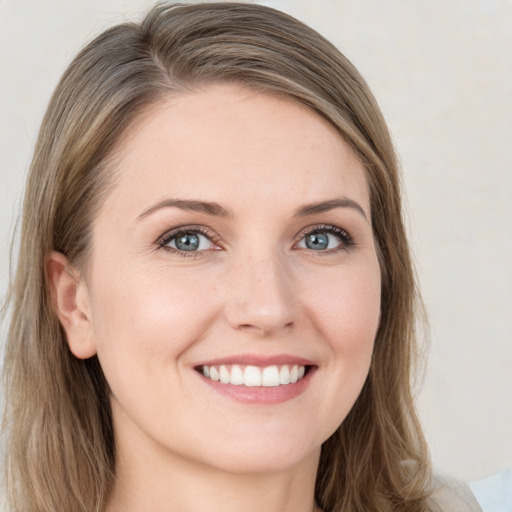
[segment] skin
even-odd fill
[[[94,221],[92,253],[85,273],[71,267],[64,256],[53,252],[48,267],[60,320],[66,331],[71,351],[81,359],[97,354],[110,386],[117,455],[117,478],[107,511],[165,512],[187,510],[311,512],[315,508],[313,494],[321,444],[337,429],[352,407],[367,377],[380,312],[380,272],[372,233],[369,195],[363,166],[333,128],[311,110],[291,100],[258,93],[233,85],[217,84],[166,100],[150,110],[130,129],[119,150],[117,182]],[[259,355],[287,354],[312,360],[316,368],[304,393],[279,404],[247,404],[216,392],[193,367],[205,360],[242,354]],[[164,234],[179,226],[205,226],[208,230],[195,257],[182,257],[171,240],[166,248],[157,244]],[[216,202],[232,214],[226,217],[172,207],[154,207],[168,198]],[[353,245],[337,235],[330,235],[327,250],[308,249],[303,235],[326,225],[338,227],[351,236]],[[303,206],[344,197],[356,203],[302,216],[294,215]]]

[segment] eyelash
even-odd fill
[[[306,228],[298,235],[296,244],[298,243],[308,235],[316,233],[325,233],[335,235],[340,241],[340,245],[333,249],[327,249],[319,251],[309,250],[314,256],[320,257],[325,256],[343,251],[348,252],[355,244],[353,237],[345,230],[333,225],[325,224],[315,226]]]
[[[173,230],[162,235],[156,242],[157,248],[170,252],[184,258],[197,258],[202,256],[205,251],[198,250],[189,252],[169,247],[166,245],[181,235],[188,234],[200,234],[205,236],[215,245],[221,245],[219,237],[210,229],[203,226],[185,226]],[[328,249],[319,251],[315,251],[311,249],[307,250],[317,257],[328,255],[342,251],[348,252],[355,244],[351,235],[347,231],[332,225],[324,224],[306,228],[300,232],[294,245],[298,243],[308,235],[316,233],[326,233],[334,235],[340,239],[340,246],[333,249]]]
[[[203,226],[185,226],[166,233],[156,241],[157,248],[160,248],[184,258],[192,258],[194,259],[201,256],[204,251],[191,251],[189,252],[172,248],[167,246],[171,241],[177,238],[181,235],[188,234],[200,234],[206,236],[214,245],[220,245],[220,239],[212,230]]]

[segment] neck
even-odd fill
[[[223,467],[222,454],[223,450],[219,450],[219,464],[188,456],[188,452],[181,453],[166,447],[146,434],[131,421],[118,421],[118,427],[115,431],[116,461],[116,472],[114,485],[105,512],[198,512],[211,511],[234,512],[310,512],[317,511],[314,502],[314,489],[320,454],[320,446],[288,465],[271,464],[267,471],[259,466],[251,472],[251,465],[244,464],[244,454],[240,454],[240,467]],[[114,419],[124,414],[113,400]],[[278,449],[275,457],[280,458]]]
[[[228,512],[262,512],[320,512],[314,502],[314,486],[319,457],[319,453],[314,453],[294,467],[279,472],[252,474],[241,474],[225,471],[181,458],[167,457],[164,465],[155,462],[154,458],[136,461],[122,454],[118,454],[116,480],[106,512],[176,512],[186,510],[190,512],[202,512],[206,510]]]

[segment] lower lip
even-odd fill
[[[239,385],[225,384],[205,377],[196,371],[199,377],[208,385],[216,391],[221,394],[243,403],[258,404],[278,404],[292,399],[300,395],[307,389],[317,367],[310,367],[304,377],[296,383],[271,387],[260,386],[250,387]]]

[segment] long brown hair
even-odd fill
[[[399,179],[395,154],[388,130],[375,99],[356,69],[335,47],[310,28],[287,15],[267,7],[236,3],[158,4],[140,24],[128,23],[113,27],[92,41],[73,61],[54,92],[41,127],[27,183],[17,270],[6,301],[12,312],[5,357],[5,369],[7,452],[6,470],[9,499],[13,510],[22,512],[103,511],[115,473],[115,451],[107,385],[96,357],[82,361],[72,355],[53,309],[45,269],[45,259],[54,250],[62,252],[76,267],[86,263],[94,215],[115,179],[108,165],[119,139],[148,106],[168,96],[215,81],[234,81],[261,92],[283,95],[308,106],[334,126],[364,164],[370,191],[373,229],[382,272],[382,309],[370,373],[358,400],[340,428],[323,444],[316,486],[316,500],[325,512],[426,511],[430,470],[427,452],[413,405],[410,383],[416,348],[414,327],[418,298],[402,216]]]

